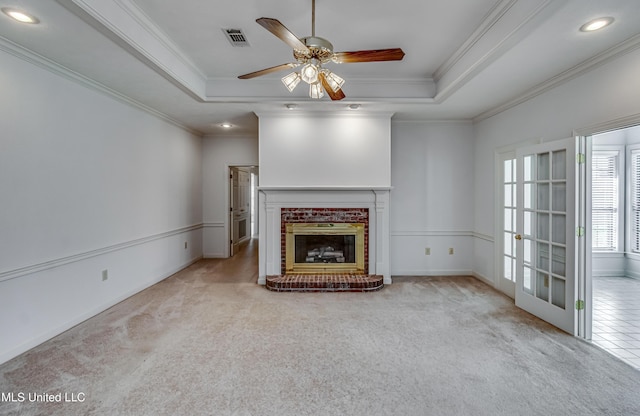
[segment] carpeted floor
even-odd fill
[[[441,415],[640,415],[640,373],[596,347],[559,331],[515,307],[511,300],[471,277],[395,277],[393,284],[371,293],[275,293],[257,285],[256,247],[251,245],[229,260],[203,260],[0,367],[0,391],[4,396],[24,394],[24,402],[0,402],[0,415]],[[29,395],[37,394],[61,395],[62,402],[29,402]]]

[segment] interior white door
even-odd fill
[[[572,138],[517,149],[517,227],[517,234],[513,237],[517,240],[516,253],[516,290],[515,297],[516,305],[567,332],[573,334],[577,334],[577,315],[575,305],[577,288],[576,281],[576,213],[575,209],[576,139]]]
[[[236,196],[237,190],[236,181],[237,173],[236,169],[232,167],[229,171],[229,219],[228,223],[229,225],[229,256],[232,257],[237,250],[237,232],[234,219],[236,208]]]

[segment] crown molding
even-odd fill
[[[489,14],[489,21],[485,22],[480,28],[455,56],[454,62],[442,69],[437,75],[437,93],[434,97],[436,103],[442,103],[472,79],[478,75],[487,67],[530,33],[528,29],[543,21],[548,15],[563,5],[562,2],[550,0],[526,1],[511,1],[503,0],[500,6]]]
[[[640,33],[599,54],[592,57],[569,69],[529,89],[517,97],[489,110],[484,112],[473,118],[474,123],[480,122],[519,105],[578,77],[590,71],[615,60],[624,55],[640,48]]]
[[[463,124],[472,125],[474,122],[470,119],[432,119],[434,120],[426,119],[407,118],[397,117],[392,118],[392,124],[454,124]]]
[[[596,124],[582,128],[577,129],[573,131],[573,136],[586,136],[627,128],[638,126],[640,126],[640,114],[635,114],[602,123]]]
[[[130,0],[115,0],[108,2],[101,0],[56,0],[61,4],[77,15],[90,25],[129,52],[187,93],[199,101],[204,101],[206,86],[206,77],[153,22],[143,11]]]
[[[96,81],[59,64],[47,58],[21,46],[12,41],[0,36],[0,50],[31,64],[92,90],[108,96],[122,103],[143,111],[153,116],[171,124],[189,133],[199,137],[203,136],[202,132],[191,128],[155,109],[128,97]]]
[[[299,108],[295,110],[281,109],[266,109],[259,111],[255,111],[255,113],[258,118],[267,117],[290,118],[347,118],[351,119],[358,118],[376,118],[390,120],[395,113],[388,111],[379,111],[362,109],[352,110],[344,108],[338,109],[332,106],[330,110],[320,110],[316,108],[307,109]]]
[[[486,34],[508,11],[518,0],[503,0],[497,3],[487,14],[480,25],[478,27],[464,43],[434,72],[433,77],[436,83],[463,58]]]
[[[207,83],[207,92],[204,100],[207,102],[260,101],[280,101],[284,99],[283,94],[290,96],[292,100],[309,100],[305,87],[302,83],[294,92],[289,93],[278,78],[262,78],[247,80],[243,80],[235,78],[208,78]],[[435,82],[432,78],[406,79],[370,78],[347,78],[344,89],[350,100],[376,99],[431,100],[435,94],[436,90]]]

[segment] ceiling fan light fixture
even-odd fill
[[[309,91],[309,96],[314,99],[318,99],[323,98],[324,94],[323,88],[320,82],[317,82],[310,84]]]
[[[293,92],[296,86],[300,83],[301,79],[301,78],[300,74],[296,72],[293,72],[288,75],[282,78],[282,81],[285,86],[289,91],[289,92]]]
[[[341,89],[345,82],[345,80],[339,76],[327,69],[323,69],[322,72],[328,84],[333,91],[333,92],[337,92]]]
[[[315,84],[318,80],[318,76],[319,72],[318,67],[314,64],[310,63],[303,66],[300,73],[302,80],[309,84]]]

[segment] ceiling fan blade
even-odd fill
[[[333,90],[328,83],[323,73],[319,73],[318,76],[321,82],[323,87],[329,96],[332,100],[341,100],[346,97],[345,96],[344,92],[340,89],[336,92],[333,91]]]
[[[276,19],[263,17],[256,20],[256,22],[262,26],[287,44],[294,49],[304,51],[309,51],[308,47],[297,37],[290,31],[279,21]]]
[[[371,62],[382,61],[389,61],[402,60],[405,54],[401,48],[393,48],[391,49],[368,50],[345,52],[336,52],[334,55],[334,60],[339,63]]]
[[[237,77],[240,79],[249,79],[264,75],[282,70],[289,68],[294,68],[299,65],[296,63],[287,63],[276,66],[245,74]]]

